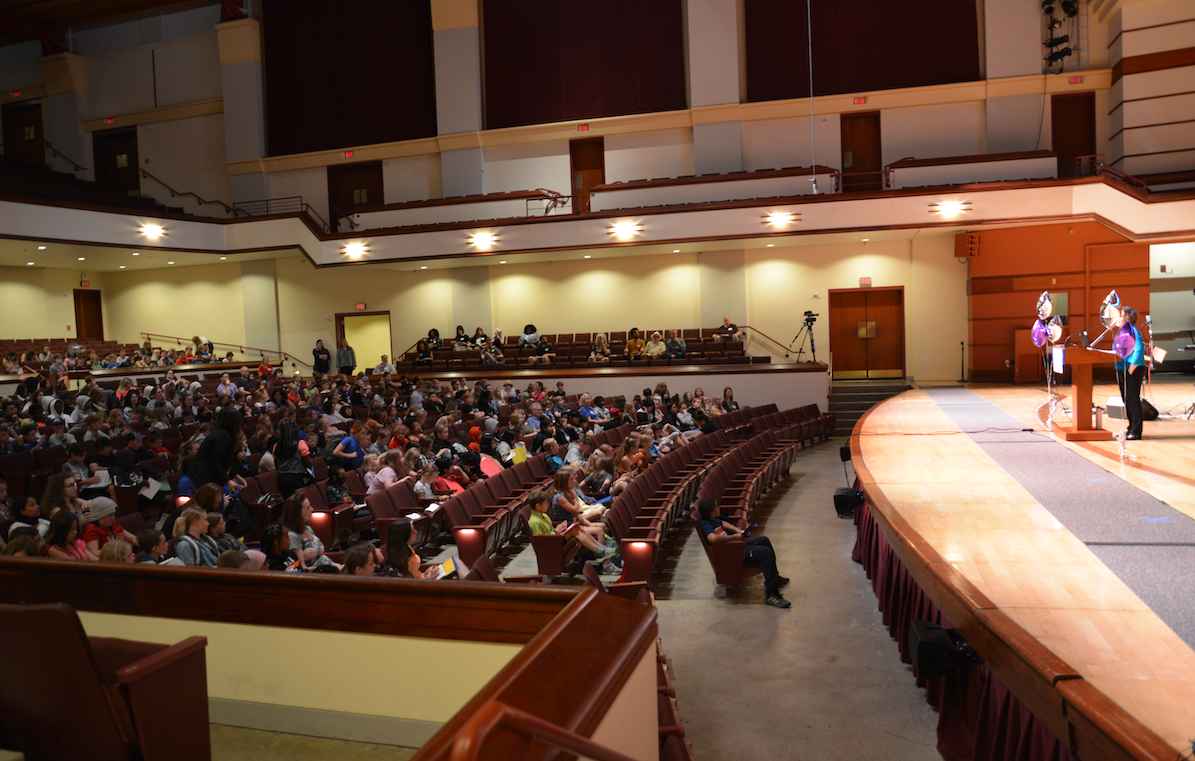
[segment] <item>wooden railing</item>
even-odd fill
[[[304,201],[300,195],[291,197],[271,198],[240,202],[234,204],[234,208],[244,215],[252,217],[279,214],[306,213],[316,221],[325,233],[330,233],[330,226],[316,210]]]
[[[257,352],[262,358],[271,355],[277,357],[278,361],[287,361],[310,368],[312,364],[304,361],[285,351],[255,347],[232,343],[217,341],[209,341],[215,347],[224,347],[228,349],[237,349],[243,353],[247,350]],[[174,336],[143,331],[139,334],[152,343],[152,339],[164,339],[175,342],[177,346],[192,345],[191,339],[186,337]],[[178,367],[188,367],[186,364]]]
[[[636,761],[627,756],[523,711],[518,710],[497,701],[489,701],[467,721],[453,744],[450,761],[473,761],[497,757],[489,746],[495,730],[506,730],[525,740],[525,746],[519,751],[518,758],[529,758],[535,742],[599,761]]]

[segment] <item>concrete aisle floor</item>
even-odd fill
[[[854,521],[838,519],[833,508],[833,490],[846,484],[838,451],[840,438],[807,449],[798,456],[788,479],[775,486],[752,516],[776,548],[780,573],[793,579],[785,594],[794,606],[787,611],[764,606],[761,576],[754,577],[737,597],[715,598],[714,574],[691,527],[677,533],[655,584],[663,649],[671,662],[680,715],[697,759],[769,758],[814,761],[818,759],[884,758],[889,761],[939,759],[936,744],[937,713],[927,703],[882,623],[875,596],[861,566],[849,558],[854,542]]]

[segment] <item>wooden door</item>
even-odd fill
[[[841,150],[843,179],[842,188],[843,192],[880,190],[883,186],[880,122],[880,115],[877,111],[869,113],[842,115],[840,119]]]
[[[42,120],[40,104],[10,104],[3,107],[2,117],[3,121],[3,142],[5,155],[28,164],[42,166],[46,164]]]
[[[1052,149],[1057,155],[1059,177],[1076,177],[1076,157],[1089,156],[1096,154],[1095,112],[1094,93],[1088,92],[1075,94],[1053,95],[1051,101]]]
[[[124,129],[103,131],[93,133],[93,158],[96,169],[96,180],[97,184],[126,192],[130,196],[140,195],[140,178],[137,145],[137,137],[135,128]]]
[[[857,326],[867,321],[866,293],[860,291],[830,291],[830,350],[833,356],[834,377],[838,379],[867,378],[867,345],[865,337],[857,336]]]
[[[101,291],[75,289],[74,294],[76,333],[77,338],[81,340],[93,339],[100,341],[104,341],[104,336],[101,295]]]
[[[590,189],[605,182],[604,165],[604,142],[602,137],[570,141],[570,149],[572,178],[572,194],[574,198],[574,214],[589,212]]]
[[[351,214],[361,208],[384,205],[384,190],[382,161],[328,167],[328,184],[332,230],[336,231],[339,218]]]
[[[903,292],[902,288],[834,290],[830,291],[830,331],[834,378],[839,380],[897,378],[905,378],[905,349]]]

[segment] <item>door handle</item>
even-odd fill
[[[871,321],[867,323],[867,338],[875,338],[877,335],[876,321]]]
[[[868,323],[866,322],[857,322],[857,338],[866,340],[869,336]]]

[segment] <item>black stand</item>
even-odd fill
[[[960,376],[959,383],[962,384],[966,382],[965,371],[965,342],[960,341]]]
[[[801,344],[798,348],[797,353],[797,361],[800,362],[804,351],[804,342],[806,337],[809,340],[810,350],[812,357],[812,362],[817,363],[815,341],[812,331],[812,322],[805,322],[802,327],[792,341],[796,342],[797,338],[801,338]]]

